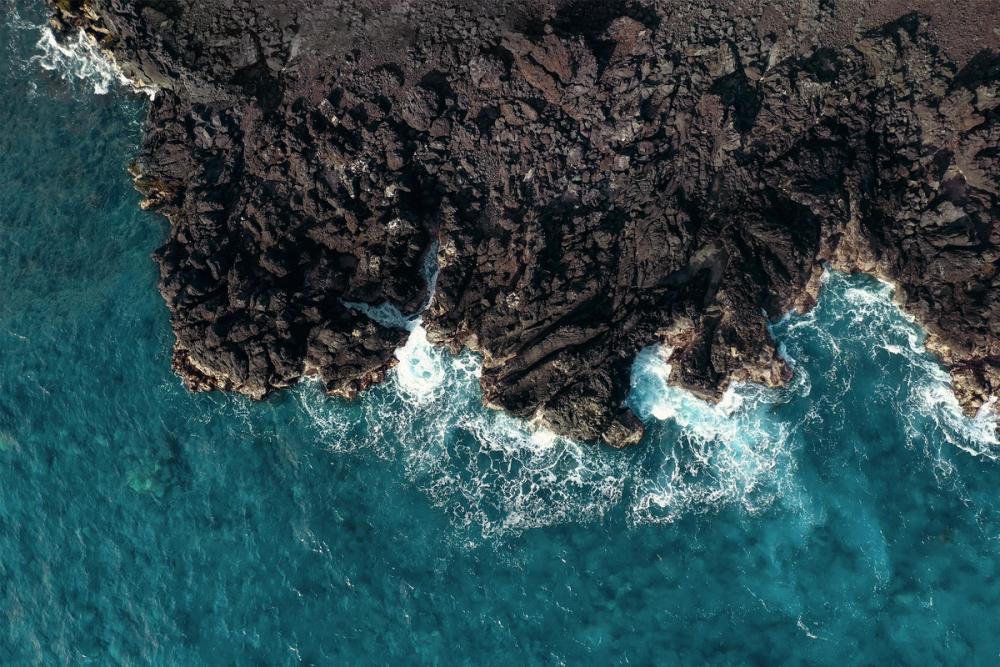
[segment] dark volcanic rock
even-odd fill
[[[331,392],[350,395],[381,379],[406,332],[381,326],[345,303],[390,303],[405,313],[416,313],[429,295],[421,267],[433,247],[440,267],[437,289],[423,319],[432,340],[455,349],[468,346],[484,354],[483,389],[487,402],[579,438],[623,445],[638,440],[642,427],[624,405],[632,360],[640,348],[660,341],[674,348],[674,381],[713,399],[734,379],[778,384],[790,375],[766,329],[770,318],[812,305],[823,264],[876,273],[898,283],[900,303],[929,329],[931,347],[951,370],[962,404],[973,411],[1000,388],[1000,57],[990,49],[955,64],[956,36],[935,28],[955,23],[911,13],[880,27],[863,28],[899,3],[749,3],[541,0],[391,2],[387,0],[145,0],[58,0],[53,21],[63,32],[82,26],[113,52],[129,77],[158,87],[134,173],[147,204],[172,220],[169,240],[156,254],[176,336],[175,367],[192,389],[230,389],[258,398],[308,375],[320,376]]]

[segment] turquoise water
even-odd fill
[[[0,468],[0,664],[780,664],[995,664],[1000,658],[1000,446],[985,423],[961,418],[940,369],[921,347],[922,333],[893,307],[889,288],[867,278],[829,275],[818,309],[774,324],[774,334],[796,366],[796,379],[786,391],[741,387],[714,409],[666,386],[664,353],[649,349],[636,361],[632,404],[650,426],[646,442],[626,453],[573,444],[479,407],[475,356],[453,357],[427,346],[417,327],[390,381],[351,404],[325,398],[315,386],[304,386],[259,405],[224,395],[189,395],[169,370],[171,335],[149,255],[165,234],[164,221],[140,211],[125,168],[139,141],[143,101],[122,91],[94,64],[38,49],[42,14],[36,5],[8,0],[0,44]]]

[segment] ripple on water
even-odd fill
[[[908,447],[926,441],[929,427],[957,451],[994,461],[1000,454],[992,402],[973,419],[965,418],[950,387],[950,377],[924,349],[924,333],[893,304],[891,284],[827,273],[820,305],[806,315],[790,314],[773,326],[781,351],[796,370],[791,386],[779,391],[745,383],[732,386],[716,406],[668,384],[670,352],[653,346],[636,356],[629,403],[650,428],[639,454],[616,452],[572,441],[481,406],[478,384],[482,364],[471,352],[455,356],[431,345],[418,318],[406,317],[388,305],[351,304],[385,325],[410,329],[409,339],[396,353],[399,363],[386,385],[369,392],[355,406],[326,398],[317,383],[305,382],[297,391],[298,399],[331,450],[342,452],[365,450],[401,459],[409,477],[427,491],[436,504],[463,525],[480,528],[484,535],[503,534],[560,522],[596,520],[620,505],[635,523],[671,522],[685,515],[735,506],[751,514],[766,509],[779,499],[792,507],[800,503],[795,454],[805,446],[818,419],[846,419],[841,403],[856,386],[856,350],[875,350],[879,369],[888,372],[890,364],[902,365],[905,381],[899,405]],[[38,30],[37,55],[30,60],[68,80],[83,82],[99,95],[128,80],[83,31],[60,44],[49,28],[22,20],[14,11],[7,20],[20,30]],[[432,294],[436,278],[436,243],[423,267]],[[933,451],[939,470],[950,470],[949,453]],[[822,381],[820,393],[812,385]]]
[[[275,664],[361,662],[374,655],[398,662],[455,663],[845,663],[975,664],[996,655],[998,484],[989,437],[968,437],[944,377],[877,282],[831,275],[818,309],[774,324],[775,337],[796,367],[796,384],[777,393],[737,386],[720,407],[701,404],[664,386],[664,354],[652,349],[636,362],[633,404],[650,426],[645,444],[624,453],[575,443],[480,407],[478,358],[435,350],[417,335],[399,354],[419,371],[410,383],[397,371],[354,403],[327,398],[314,382],[262,404],[220,394],[189,395],[169,370],[170,334],[148,253],[161,241],[150,216],[139,213],[122,165],[132,149],[139,111],[109,114],[127,96],[90,100],[90,84],[64,86],[29,62],[38,34],[24,30],[8,40],[7,89],[20,93],[43,81],[54,97],[0,96],[18,127],[0,161],[8,186],[0,231],[0,281],[26,301],[0,301],[0,509],[0,565],[6,621],[0,649],[8,664],[97,663],[199,664],[207,659]],[[104,199],[86,195],[98,182],[118,184]],[[553,524],[569,524],[528,534],[521,540],[494,539]],[[86,174],[77,188],[66,188],[66,174]],[[610,529],[572,525],[599,520]]]
[[[774,333],[795,374],[788,387],[774,390],[751,384],[734,384],[716,406],[669,384],[669,351],[653,346],[636,356],[629,403],[650,429],[644,443],[631,452],[614,452],[598,446],[577,443],[480,405],[481,362],[472,352],[455,356],[430,344],[419,320],[410,322],[411,336],[396,353],[399,363],[386,384],[361,398],[356,411],[323,397],[317,386],[300,390],[300,399],[334,450],[364,447],[402,460],[408,476],[429,494],[435,504],[461,524],[479,529],[485,535],[505,534],[560,522],[597,520],[620,507],[634,524],[672,522],[684,516],[734,507],[752,515],[781,502],[784,507],[801,510],[807,503],[796,475],[797,457],[823,419],[848,420],[845,407],[860,383],[857,373],[893,373],[890,362],[905,369],[906,381],[900,406],[910,448],[931,427],[962,452],[994,459],[996,440],[988,412],[971,421],[962,415],[945,373],[924,348],[922,332],[893,304],[891,287],[875,280],[830,275],[819,306],[806,315],[789,315],[774,325]],[[873,368],[865,370],[857,360],[874,349]]]

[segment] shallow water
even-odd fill
[[[772,327],[797,375],[785,391],[739,386],[716,408],[666,386],[664,352],[649,349],[636,360],[632,405],[650,427],[644,443],[624,453],[572,443],[480,407],[475,356],[454,357],[428,346],[417,324],[391,380],[353,404],[329,399],[309,384],[260,404],[221,395],[189,395],[169,370],[170,331],[149,255],[165,235],[164,221],[140,211],[125,168],[139,141],[144,100],[120,90],[114,73],[71,54],[43,55],[42,12],[34,3],[7,0],[0,72],[0,420],[0,660],[4,664],[648,664],[652,663],[993,664],[1000,658],[1000,512],[1000,447],[986,421],[961,418],[943,372],[922,348],[922,333],[893,306],[889,288],[870,278],[829,275],[819,306],[805,317],[791,315]]]

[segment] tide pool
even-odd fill
[[[53,52],[42,30],[43,8],[27,0],[0,0],[7,11],[0,32],[0,474],[0,664],[306,665],[355,664],[499,665],[504,664],[996,664],[1000,655],[1000,449],[988,417],[962,418],[942,370],[922,347],[923,333],[892,304],[891,288],[869,277],[829,274],[817,309],[776,322],[772,331],[796,369],[794,382],[780,391],[740,385],[715,407],[665,385],[669,362],[664,350],[645,350],[635,363],[631,404],[650,428],[643,444],[623,452],[568,441],[481,407],[475,355],[452,356],[428,345],[417,322],[389,381],[352,403],[330,399],[309,383],[260,404],[222,394],[190,395],[169,369],[172,338],[150,255],[165,236],[165,221],[141,211],[126,170],[139,141],[145,100],[122,89],[114,73],[79,52]]]

